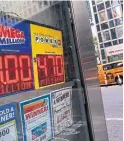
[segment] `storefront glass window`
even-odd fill
[[[116,39],[116,33],[115,28],[114,28],[110,30],[112,39]]]
[[[105,41],[110,40],[110,36],[109,31],[103,31],[102,33],[103,37],[103,41]]]
[[[107,17],[105,11],[103,11],[99,13],[100,22],[102,22],[107,21]]]
[[[113,17],[115,18],[122,17],[121,6],[117,6],[113,8]]]
[[[101,29],[103,30],[108,29],[108,23],[107,22],[102,24],[101,25]]]
[[[112,19],[113,18],[112,13],[112,12],[111,8],[107,10],[108,19]]]
[[[98,5],[97,6],[98,11],[100,11],[104,9],[105,7],[104,8],[104,3],[102,3]]]
[[[110,56],[108,57],[108,61],[111,62],[121,60],[123,60],[123,54],[121,52],[121,54]]]
[[[6,34],[2,34],[3,38],[0,38],[0,79],[2,78],[2,84],[0,80],[0,110],[5,112],[12,113],[12,117],[17,116],[16,119],[8,120],[7,118],[6,122],[0,123],[2,129],[6,129],[10,128],[12,132],[7,139],[0,136],[0,141],[16,141],[21,130],[22,132],[20,137],[22,141],[27,141],[36,140],[41,141],[55,140],[66,140],[70,141],[81,140],[89,141],[89,133],[87,125],[88,125],[86,118],[86,113],[84,105],[84,91],[79,71],[78,61],[72,29],[72,25],[70,19],[68,4],[66,1],[55,1],[52,3],[49,1],[44,1],[39,7],[39,1],[33,1],[29,4],[25,1],[18,2],[16,1],[11,1],[12,5],[9,12],[6,8],[4,1],[2,3],[2,9],[4,13],[0,14],[0,28],[4,29],[7,28],[8,30]],[[20,129],[15,130],[17,124],[20,128]],[[69,131],[73,131],[79,135],[73,134]],[[16,122],[18,119],[18,124]]]

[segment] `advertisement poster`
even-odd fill
[[[19,141],[18,137],[17,122],[17,111],[16,107],[17,108],[15,103],[11,103],[9,104],[8,104],[0,106],[0,141]]]
[[[11,93],[17,93],[17,92],[26,90],[26,91],[30,89],[34,89],[33,80],[33,72],[32,53],[31,47],[30,30],[30,24],[24,21],[17,21],[11,17],[0,17],[0,96],[4,96]]]
[[[71,87],[57,91],[51,93],[52,108],[53,118],[54,133],[54,137],[55,136],[60,133],[65,129],[68,127],[69,127],[73,124],[72,109],[72,99],[71,101],[72,93],[72,88]]]
[[[52,137],[52,120],[51,118],[50,95],[46,95],[22,102],[20,104],[21,118],[23,127],[23,131],[24,135],[23,137],[24,141],[50,141]]]
[[[63,50],[62,37],[62,33],[61,31],[50,28],[32,24],[30,25],[31,35],[32,50],[33,60],[34,75],[35,83],[35,88],[37,89],[45,87],[62,83],[64,83],[65,79],[64,70],[64,65]]]

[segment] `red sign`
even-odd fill
[[[30,55],[0,55],[0,95],[16,92],[24,90],[33,88],[32,79],[32,70],[31,59]]]
[[[14,38],[25,38],[24,33],[24,32],[17,29],[6,26],[2,25],[0,25],[0,39],[2,37],[7,38],[5,37]]]
[[[37,55],[37,61],[38,71],[39,87],[45,86],[53,84],[59,83],[64,81],[64,71],[63,67],[64,69],[63,55]]]

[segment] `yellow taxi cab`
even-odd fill
[[[115,62],[108,63],[106,64],[98,65],[98,75],[100,83],[101,84],[108,84],[116,82],[116,83],[120,85],[123,84],[123,61],[117,61]]]

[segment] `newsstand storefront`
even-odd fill
[[[0,141],[108,141],[101,94],[97,76],[97,70],[95,56],[91,39],[91,33],[85,1],[17,1],[4,1],[0,3],[0,84]]]

